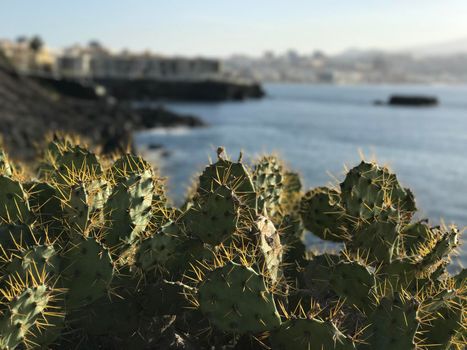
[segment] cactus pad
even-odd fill
[[[239,202],[234,192],[225,186],[220,186],[215,191],[198,198],[194,204],[187,212],[183,219],[187,230],[194,236],[198,237],[204,242],[213,245],[218,245],[233,235],[237,228],[237,223],[239,216]]]
[[[317,236],[323,239],[332,241],[341,242],[345,241],[349,238],[345,228],[345,213],[340,204],[340,196],[337,191],[324,187],[319,187],[306,193],[303,197],[300,204],[300,212],[305,228]]]
[[[227,332],[244,333],[253,333],[271,330],[280,325],[280,318],[277,312],[272,295],[266,288],[263,278],[250,268],[232,263],[228,264],[209,273],[199,288],[198,300],[200,305],[200,309],[207,318],[219,329]]]
[[[0,223],[27,223],[30,213],[29,205],[27,199],[27,197],[20,182],[14,180],[4,175],[0,175]]]
[[[83,306],[92,302],[107,294],[114,272],[113,267],[108,250],[101,245],[92,238],[82,238],[72,243],[72,246],[64,252],[61,263],[61,279],[63,286],[67,291],[65,299],[67,307],[73,308]]]
[[[312,349],[323,350],[346,350],[355,349],[354,345],[332,322],[315,319],[293,319],[283,323],[277,331],[272,333],[271,342],[274,350],[308,350]]]

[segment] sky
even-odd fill
[[[237,54],[259,55],[268,50],[279,52],[292,49],[305,53],[319,49],[332,54],[351,48],[394,50],[467,37],[467,0],[248,0],[0,0],[0,38],[14,39],[20,35],[31,35],[38,34],[54,49],[95,39],[116,50],[127,49],[138,51],[149,50],[163,54],[218,56]]]

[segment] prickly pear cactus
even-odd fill
[[[346,350],[355,349],[353,342],[349,339],[339,330],[335,324],[330,321],[325,321],[313,318],[311,319],[292,319],[285,322],[281,325],[279,329],[272,334],[271,341],[274,349],[283,350],[306,350],[311,349],[334,350]]]
[[[110,284],[114,274],[114,268],[108,250],[89,236],[88,238],[81,238],[72,243],[70,247],[66,248],[61,259],[60,270],[61,282],[64,288],[68,291],[65,296],[65,300],[67,307],[72,308],[82,307],[104,296],[109,292]]]
[[[21,344],[28,344],[30,335],[30,330],[34,327],[39,327],[47,322],[45,318],[46,313],[49,303],[53,296],[50,288],[43,284],[34,285],[29,287],[18,285],[18,282],[10,281],[10,286],[2,290],[0,301],[0,348],[5,349],[14,349]]]
[[[183,220],[187,229],[192,235],[197,237],[204,242],[215,246],[220,244],[231,237],[236,231],[240,213],[239,208],[240,202],[234,191],[225,186],[220,186],[215,190],[204,195],[196,200],[191,208],[185,214]]]
[[[201,312],[219,329],[226,332],[245,333],[254,333],[271,330],[279,326],[281,321],[278,313],[276,309],[272,293],[268,291],[264,279],[251,268],[233,263],[229,263],[224,266],[213,270],[206,275],[198,289],[198,301]]]
[[[361,345],[361,349],[416,349],[415,336],[419,326],[418,311],[418,306],[415,300],[407,300],[398,293],[393,297],[383,297],[380,301],[378,306],[369,318],[369,326],[365,330],[365,340],[366,344]]]
[[[359,165],[350,170],[346,176],[345,180],[340,185],[341,189],[343,206],[346,208],[348,215],[357,220],[369,220],[381,215],[390,208],[397,208],[401,213],[404,218],[409,220],[416,209],[413,195],[410,191],[402,187],[394,174],[390,173],[388,169],[374,164],[362,161]]]
[[[339,242],[343,242],[347,240],[349,235],[345,226],[346,213],[340,205],[340,198],[339,193],[335,190],[324,187],[320,187],[306,193],[301,201],[300,210],[305,228],[321,238],[327,240]]]
[[[252,178],[258,195],[258,211],[272,217],[276,216],[280,206],[280,200],[282,195],[283,185],[283,168],[276,157],[270,156],[261,158],[259,162],[255,165]]]
[[[266,155],[251,169],[240,159],[236,162],[228,160],[223,149],[219,148],[217,161],[206,168],[185,204],[180,208],[172,207],[165,193],[164,181],[142,157],[126,154],[113,161],[80,147],[74,138],[53,137],[37,168],[37,176],[28,177],[28,169],[11,164],[5,154],[0,151],[0,349],[127,349],[167,349],[171,348],[216,349],[411,349],[462,350],[466,343],[466,272],[451,276],[450,257],[459,245],[460,231],[453,227],[433,226],[426,220],[411,222],[416,207],[413,196],[387,168],[364,162],[351,170],[338,188],[320,187],[303,194],[300,177],[276,157]],[[321,239],[332,241],[337,253],[312,253],[306,243],[305,228]]]
[[[202,197],[205,193],[209,193],[216,190],[219,186],[226,186],[234,192],[241,203],[252,209],[255,213],[257,210],[257,197],[255,188],[251,176],[244,165],[240,162],[234,162],[224,159],[219,155],[218,161],[206,168],[199,178],[199,182],[198,195]]]
[[[116,161],[110,171],[116,183],[111,194],[106,202],[104,206],[104,212],[107,228],[105,239],[106,244],[112,247],[130,244],[140,237],[146,228],[150,221],[153,195],[153,171],[149,164],[140,158],[126,155]]]
[[[3,223],[27,223],[29,219],[30,210],[26,194],[21,183],[5,175],[0,175],[0,203],[3,203],[0,207],[0,221]]]

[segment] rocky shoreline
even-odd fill
[[[194,127],[203,126],[204,122],[197,117],[181,115],[168,111],[162,107],[154,109],[132,109],[129,104],[118,102],[114,99],[108,98],[81,98],[66,96],[56,89],[48,88],[34,80],[18,74],[0,53],[0,131],[3,143],[12,157],[28,161],[36,155],[36,148],[43,140],[45,135],[52,131],[62,131],[76,133],[102,146],[103,152],[111,152],[119,150],[132,144],[132,133],[137,130],[159,127],[172,127],[181,126]]]
[[[174,81],[166,80],[144,79],[97,79],[96,82],[104,87],[110,95],[122,100],[160,100],[206,101],[210,102],[227,101],[239,101],[251,98],[262,98],[265,94],[262,88],[259,84],[250,82],[242,82],[223,80],[203,80],[199,81],[181,80]]]

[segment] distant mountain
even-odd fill
[[[432,56],[448,56],[458,54],[467,54],[467,37],[454,40],[432,44],[416,46],[411,48],[407,48],[399,51],[401,51],[405,53],[409,53],[415,56],[421,57]]]

